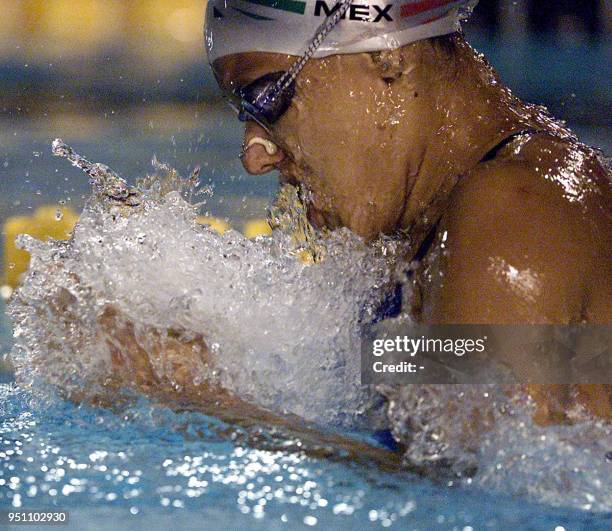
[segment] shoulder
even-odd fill
[[[611,225],[610,205],[612,204],[611,183],[608,173],[591,150],[585,146],[545,135],[538,135],[523,144],[510,146],[496,158],[479,164],[462,178],[451,196],[449,216],[460,230],[471,230],[477,224],[480,231],[504,236],[507,243],[514,241],[521,245],[535,239],[542,245],[561,244],[567,240],[579,241],[585,244],[601,242],[601,236],[609,232]]]
[[[440,263],[440,272],[445,278],[444,287],[440,292],[442,313],[452,319],[464,317],[483,322],[565,322],[578,317],[583,311],[585,291],[601,272],[598,263],[604,256],[610,240],[610,224],[605,211],[607,207],[600,197],[606,193],[604,183],[596,183],[587,166],[570,168],[561,154],[568,156],[568,147],[548,142],[532,152],[500,157],[478,165],[460,181],[451,196],[449,207],[441,221],[439,239],[444,247]]]

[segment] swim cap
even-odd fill
[[[301,56],[312,40],[324,19],[340,7],[336,0],[209,0],[207,5],[205,37],[209,61],[231,54],[250,52],[271,52]],[[355,0],[340,21],[317,50],[314,57],[395,49],[415,41],[452,33],[460,29],[460,21],[471,13],[478,0],[401,0],[397,2],[381,0]]]

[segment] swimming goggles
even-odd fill
[[[304,54],[286,71],[269,73],[257,79],[244,87],[234,90],[231,94],[227,95],[227,99],[232,108],[238,113],[239,120],[244,122],[252,119],[269,132],[272,125],[277,122],[290,106],[295,93],[295,79],[331,31],[344,16],[353,0],[340,0],[338,9],[330,13],[319,27],[315,36],[308,46]]]

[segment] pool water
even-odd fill
[[[376,467],[314,459],[296,453],[263,451],[236,444],[220,436],[224,426],[213,418],[193,413],[178,413],[148,404],[145,400],[126,409],[114,411],[74,405],[57,397],[37,398],[16,386],[5,370],[0,390],[0,509],[60,509],[70,511],[69,529],[238,529],[278,529],[285,528],[362,529],[391,528],[406,529],[610,529],[610,515],[533,504],[524,499],[486,491],[476,487],[437,483],[405,473],[380,472]],[[8,346],[7,325],[3,321],[2,348]]]
[[[154,156],[186,175],[197,166],[201,166],[202,186],[211,186],[214,192],[201,212],[229,219],[239,229],[243,220],[263,217],[277,187],[277,175],[271,174],[254,178],[246,176],[238,157],[241,147],[242,125],[225,106],[218,102],[214,104],[176,104],[121,108],[108,113],[101,113],[71,110],[69,106],[47,116],[30,119],[11,117],[0,118],[0,176],[3,192],[0,198],[0,223],[9,216],[29,214],[40,205],[56,204],[61,201],[78,212],[82,209],[84,198],[90,193],[87,177],[79,170],[51,155],[51,141],[59,136],[91,160],[104,162],[131,182],[153,170],[150,162]]]

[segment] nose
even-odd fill
[[[274,144],[268,133],[258,123],[249,120],[246,124],[243,152],[241,156],[242,163],[246,171],[253,175],[260,175],[271,171],[284,159],[285,155],[281,149]]]

